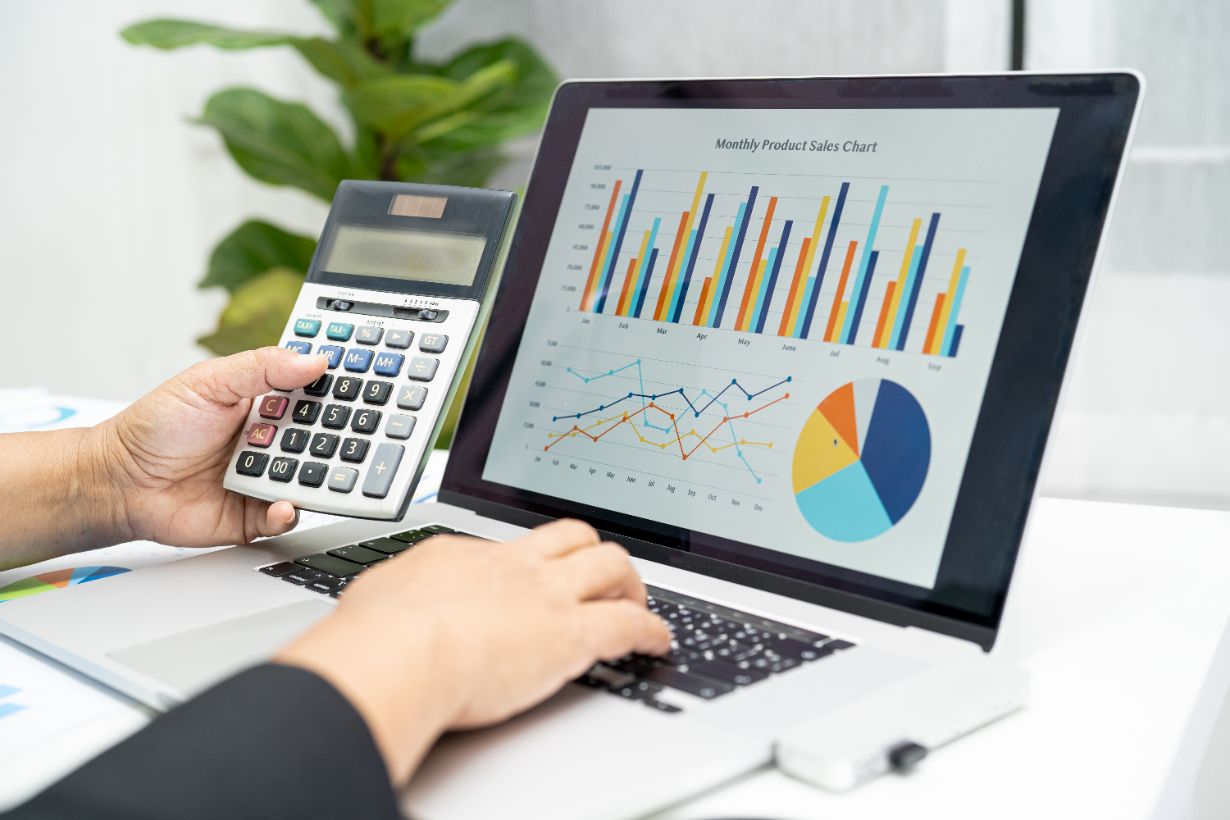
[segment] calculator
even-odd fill
[[[289,500],[298,508],[361,518],[398,520],[405,512],[477,339],[515,210],[514,192],[389,182],[343,181],[338,188],[304,283],[282,336],[281,345],[301,353],[328,356],[328,369],[317,381],[297,390],[271,392],[255,399],[223,481],[228,490],[266,500]]]

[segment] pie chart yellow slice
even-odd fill
[[[796,494],[828,478],[858,460],[858,455],[817,407],[809,417],[800,434],[793,458],[793,489]]]

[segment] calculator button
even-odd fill
[[[311,455],[322,458],[328,458],[332,457],[337,448],[340,436],[332,434],[316,433],[312,438],[309,450]]]
[[[309,425],[314,424],[320,413],[322,405],[318,402],[306,400],[299,400],[296,404],[292,416],[293,420],[297,423]]]
[[[276,420],[281,419],[284,414],[288,404],[287,397],[271,394],[264,397],[260,402],[258,408],[259,415],[263,418],[267,419]]]
[[[311,338],[316,336],[320,329],[321,325],[321,321],[312,319],[304,319],[300,318],[294,324],[294,333],[298,336]]]
[[[318,348],[318,354],[327,356],[328,362],[328,369],[334,369],[338,367],[345,352],[343,348],[339,346],[329,345],[323,345]]]
[[[347,353],[343,361],[344,367],[347,371],[356,372],[365,372],[369,369],[374,353],[370,350],[357,349],[351,348]]]
[[[408,348],[412,342],[414,335],[412,331],[396,330],[389,330],[385,339],[386,346],[390,348],[403,349]]]
[[[358,472],[355,468],[341,467],[335,467],[331,469],[328,481],[328,486],[330,490],[344,493],[348,493],[352,491],[357,481]]]
[[[374,362],[373,371],[378,375],[391,377],[395,377],[399,375],[405,358],[403,354],[383,352],[377,355]]]
[[[404,446],[385,442],[378,445],[371,465],[368,469],[362,490],[365,496],[377,498],[383,498],[387,496],[402,457],[404,452]]]
[[[362,380],[354,377],[338,377],[335,381],[333,388],[332,394],[334,398],[348,401],[352,401],[357,398],[361,390],[363,384]]]
[[[267,454],[250,451],[242,451],[239,456],[236,465],[236,471],[242,475],[258,477],[263,474],[265,468],[269,460],[269,456]]]
[[[316,462],[305,462],[299,472],[299,483],[305,486],[318,487],[322,485],[329,468],[327,464]]]
[[[366,383],[362,393],[364,403],[383,405],[387,403],[393,387],[392,383],[373,380],[371,380]]]
[[[321,426],[332,429],[340,429],[344,428],[349,420],[351,411],[348,406],[336,404],[328,404],[325,409],[321,422]]]
[[[435,375],[438,369],[439,363],[438,359],[422,357],[415,357],[411,359],[408,371],[408,377],[413,380],[420,381],[430,381]]]
[[[296,453],[301,453],[306,449],[310,436],[306,431],[296,428],[288,428],[283,433],[280,445],[283,452]]]
[[[359,327],[355,335],[355,341],[360,344],[370,345],[374,345],[379,343],[383,335],[384,331],[381,327],[369,325]]]
[[[366,456],[370,443],[367,439],[351,438],[347,438],[342,441],[340,456],[341,460],[354,463],[361,463]]]
[[[265,448],[270,446],[273,442],[278,428],[275,425],[266,423],[253,423],[249,428],[246,434],[246,440],[249,445]]]
[[[427,396],[427,388],[419,386],[404,386],[400,389],[397,401],[397,406],[402,409],[411,410],[417,410],[421,409]]]
[[[338,341],[349,341],[353,333],[354,325],[352,324],[336,322],[332,322],[327,326],[326,333],[327,339]]]
[[[396,414],[391,416],[386,424],[385,433],[389,438],[394,439],[404,440],[409,438],[413,431],[416,421],[415,417],[403,414]]]
[[[297,459],[285,457],[280,457],[273,459],[269,469],[269,478],[275,481],[284,482],[289,482],[293,478],[299,463]]]
[[[301,341],[292,340],[286,342],[284,345],[285,348],[293,350],[301,354],[307,354],[311,352],[312,347],[310,343]]]
[[[433,333],[425,333],[420,336],[419,350],[423,352],[434,353],[443,353],[448,342],[448,336],[443,334]]]
[[[351,425],[351,429],[356,432],[369,434],[374,433],[378,426],[382,415],[380,411],[368,409],[362,409],[355,412]]]
[[[323,374],[318,379],[303,387],[303,391],[306,395],[322,397],[327,395],[333,381],[333,377],[328,374]]]

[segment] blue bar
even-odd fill
[[[893,317],[894,321],[893,329],[888,346],[893,349],[897,349],[897,343],[902,332],[903,324],[901,320],[906,308],[906,294],[910,292],[913,286],[921,258],[922,246],[915,245],[908,273],[903,285],[901,298],[898,306],[897,315]]]
[[[850,183],[842,182],[833,216],[826,239],[825,244],[815,277],[815,286],[812,290],[811,299],[807,307],[801,337],[807,339],[816,310],[818,300],[834,241],[837,229],[843,210],[844,203]]]
[[[635,309],[633,313],[633,317],[640,318],[642,308],[644,304],[648,290],[654,267],[658,254],[658,250],[655,246],[650,254],[645,275],[641,282],[639,294],[636,298]]]
[[[690,240],[691,256],[684,256],[687,261],[686,269],[673,298],[671,307],[668,313],[668,321],[678,323],[686,299],[686,295],[705,234],[707,222],[714,199],[714,194],[710,193],[707,197],[698,226],[693,233],[694,245]]]
[[[615,232],[616,238],[607,260],[607,265],[602,278],[600,293],[593,312],[602,313],[620,250],[628,224],[628,218],[634,205],[636,196],[642,176],[644,170],[637,169],[631,191],[624,199],[625,206],[621,210],[620,219]]]
[[[681,286],[683,281],[681,276],[671,296],[670,301],[664,314],[664,321],[675,321],[672,317],[674,314],[676,305],[680,299]],[[688,237],[684,250],[683,260],[687,260],[697,239],[697,229],[692,229]],[[682,267],[683,261],[680,262]]]
[[[770,273],[763,285],[757,304],[755,328],[755,333],[761,333],[764,327],[769,308],[774,292],[780,269],[789,239],[792,224],[792,220],[787,220],[784,224],[780,240],[778,246],[774,249],[768,262]]]
[[[640,292],[648,267],[648,255],[640,260],[639,269],[637,273],[637,278],[632,289],[632,294],[633,300],[635,303],[636,294]],[[651,228],[650,236],[646,246],[648,248],[654,248],[658,231],[661,223],[661,217],[656,217],[653,222]],[[632,315],[632,305],[628,305],[629,315]]]
[[[933,242],[940,217],[940,213],[932,213],[918,268],[917,276],[909,296],[909,300],[901,329],[901,336],[895,348],[899,351],[904,350],[915,309]]]
[[[851,345],[855,343],[860,321],[873,279],[874,271],[878,258],[878,251],[873,251],[870,256],[863,288],[859,294],[847,343]]]
[[[855,311],[847,314],[843,326],[838,334],[838,339],[844,339],[847,344],[853,344],[854,329],[857,325],[857,316],[861,314],[862,295],[866,282],[870,277],[868,270],[873,252],[873,246],[887,195],[890,186],[881,185],[872,218],[862,252],[857,275],[850,293],[859,295],[859,305]]]
[[[723,287],[711,327],[720,327],[726,305],[736,271],[742,244],[746,235],[746,230],[752,216],[758,191],[758,186],[751,186],[743,220],[739,226],[738,233],[727,274],[724,277]]]
[[[769,282],[769,277],[767,274],[762,281],[751,310],[751,315],[752,319],[749,323],[749,331],[754,333],[758,332],[759,323],[758,318],[765,299]],[[779,247],[771,247],[766,260],[766,269],[771,269],[775,264],[778,257]]]
[[[729,272],[731,259],[734,252],[734,242],[728,242],[726,251],[718,277],[714,284],[708,316],[705,317],[705,324],[714,327],[713,319],[717,312],[718,298],[719,291],[723,288]],[[734,234],[737,235],[746,212],[747,201],[739,205],[734,224]]]
[[[947,325],[940,348],[941,355],[952,355],[948,352],[953,341],[958,313],[963,299],[964,292],[970,268],[963,265],[959,278],[955,293],[952,298]]]
[[[808,280],[802,299],[800,306],[800,310],[796,318],[795,326],[790,333],[796,338],[801,337],[803,326],[805,322],[805,312],[802,308],[803,305],[808,305],[811,301],[811,296],[816,283],[816,277],[812,276]]]
[[[957,354],[959,346],[963,334],[964,326],[959,324],[955,326],[953,337],[950,348],[947,354],[950,357],[955,357]]]

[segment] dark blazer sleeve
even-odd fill
[[[300,668],[267,664],[240,673],[153,721],[150,725],[88,763],[2,818],[9,820],[84,818],[103,820],[216,820],[220,818],[297,818],[398,818],[396,799],[383,760],[362,717],[340,693],[320,677]]]

